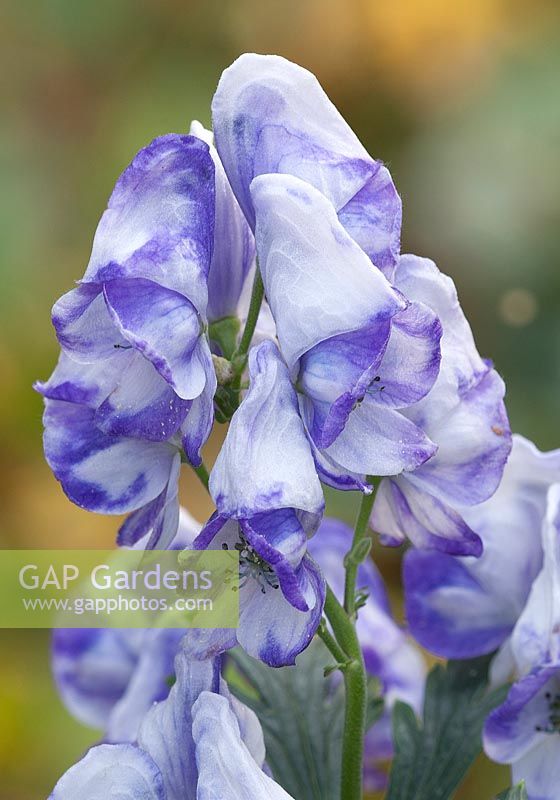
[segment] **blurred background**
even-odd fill
[[[48,377],[58,351],[49,317],[51,304],[81,276],[88,259],[93,233],[115,180],[137,150],[160,133],[186,131],[193,117],[209,124],[209,104],[221,71],[242,51],[279,53],[313,70],[372,155],[387,162],[404,200],[403,250],[431,256],[455,280],[482,353],[492,358],[508,384],[508,405],[513,427],[547,450],[560,445],[557,412],[560,389],[560,273],[558,255],[560,212],[560,35],[558,2],[527,0],[286,0],[281,4],[268,0],[3,0],[0,36],[0,76],[3,109],[0,120],[0,374],[3,380],[0,395],[0,547],[110,547],[119,521],[75,509],[66,499],[41,457],[41,399],[30,389],[34,379]],[[58,701],[49,673],[47,636],[42,632],[0,632],[0,800],[39,800],[46,797],[59,776],[97,736],[72,720]],[[507,772],[480,759],[459,797],[485,800],[507,784]],[[194,481],[185,475],[182,499],[201,520],[211,509]],[[399,555],[376,548],[378,560],[393,589],[398,589]],[[356,499],[348,496],[334,510],[350,519]],[[209,443],[209,463],[220,442]]]

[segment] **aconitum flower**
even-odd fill
[[[533,583],[541,568],[543,557],[541,532],[546,512],[547,496],[550,485],[560,480],[560,450],[542,453],[528,440],[516,435],[513,439],[512,453],[506,465],[501,483],[495,494],[482,504],[463,510],[463,515],[472,530],[476,531],[484,544],[481,558],[456,557],[443,553],[413,549],[406,553],[404,563],[404,581],[407,617],[414,637],[431,652],[446,658],[467,658],[489,653],[504,645],[501,657],[506,673],[512,671],[509,637],[527,602]]]
[[[108,797],[118,797],[124,800],[229,800],[290,800],[289,795],[262,771],[265,754],[261,727],[253,712],[231,697],[224,682],[220,678],[219,661],[193,662],[180,653],[175,660],[176,681],[167,699],[153,706],[146,716],[140,728],[137,744],[107,744],[94,747],[60,779],[50,796],[50,800],[101,800]]]
[[[527,604],[516,625],[511,638],[511,651],[518,679],[511,689],[505,703],[490,714],[484,729],[484,747],[487,754],[495,761],[512,765],[513,782],[525,781],[529,800],[557,800],[560,781],[560,484],[556,483],[548,491],[546,518],[542,532],[544,556],[543,566],[533,585]]]
[[[313,73],[280,57],[244,53],[223,73],[212,103],[213,128],[217,149],[234,192],[250,224],[255,225],[255,210],[250,191],[252,180],[259,175],[282,173],[300,178],[319,190],[332,204],[342,224],[376,266],[390,274],[397,260],[400,247],[401,203],[388,170],[370,156],[324,92]]]
[[[395,622],[391,613],[388,596],[382,578],[372,560],[368,559],[358,568],[357,583],[360,592],[367,596],[364,604],[358,611],[356,629],[363,652],[366,669],[369,675],[379,680],[385,703],[384,716],[366,733],[364,771],[365,790],[373,792],[382,789],[386,782],[386,775],[379,765],[393,756],[393,746],[391,728],[391,710],[397,699],[407,703],[420,713],[423,699],[426,667],[421,654],[407,638],[406,634]],[[340,520],[325,518],[321,524],[317,533],[309,542],[309,551],[321,568],[329,585],[342,602],[345,578],[344,557],[352,543],[352,530]]]
[[[73,360],[89,365],[109,360],[111,370],[118,376],[109,392],[95,410],[95,425],[105,434],[164,442],[186,426],[183,436],[186,452],[195,465],[200,463],[200,448],[206,439],[212,422],[212,399],[215,388],[215,375],[205,331],[208,296],[207,281],[214,246],[215,168],[207,145],[194,136],[167,135],[159,138],[139,152],[117,182],[95,236],[89,265],[78,287],[62,297],[53,308],[53,321],[61,346]]]
[[[62,352],[56,369],[46,383],[37,383],[36,388],[45,398],[44,429],[44,447],[46,459],[69,499],[81,507],[104,514],[119,514],[132,512],[119,532],[119,543],[131,545],[151,530],[150,547],[166,547],[176,534],[179,511],[178,494],[178,480],[181,463],[181,440],[179,434],[166,441],[154,441],[104,432],[96,423],[96,412],[120,377],[119,362],[109,359],[90,364],[79,364]]]
[[[108,742],[136,742],[140,723],[153,704],[166,698],[169,692],[170,680],[174,673],[174,660],[179,648],[179,643],[186,633],[185,629],[82,629],[54,629],[52,639],[52,670],[58,691],[67,709],[80,721],[89,726],[102,729],[104,740]],[[190,546],[201,527],[185,510],[181,509],[177,534],[169,549],[182,549]],[[134,547],[140,551],[147,545],[143,538]]]
[[[459,303],[453,281],[439,271],[433,262],[413,256],[402,256],[395,271],[394,284],[409,300],[427,305],[439,318],[443,331],[441,342],[441,366],[434,387],[418,402],[401,410],[402,414],[424,432],[438,449],[434,456],[414,469],[381,481],[370,522],[386,544],[400,544],[407,536],[417,547],[438,549],[452,554],[481,555],[481,539],[466,522],[462,510],[487,500],[497,490],[511,446],[511,436],[503,399],[505,391],[504,383],[492,366],[478,355],[471,331]]]
[[[276,324],[278,340],[292,380],[298,392],[300,410],[312,442],[321,478],[341,488],[363,488],[363,474],[388,475],[416,468],[435,453],[436,448],[423,431],[402,413],[402,408],[419,400],[429,391],[438,374],[440,325],[435,314],[420,303],[411,305],[387,281],[342,227],[330,202],[311,185],[289,175],[263,175],[255,179],[250,187],[256,214],[256,235],[260,266],[266,293]]]
[[[325,596],[324,580],[317,566],[307,553],[307,540],[317,529],[323,512],[324,501],[309,445],[298,411],[296,394],[291,384],[286,366],[273,342],[267,340],[249,352],[250,388],[233,417],[224,444],[211,473],[209,488],[217,510],[193,543],[196,549],[231,549],[240,552],[240,616],[238,630],[201,631],[198,637],[189,636],[189,651],[206,658],[238,643],[250,654],[273,666],[293,664],[297,655],[309,644],[320,622]]]

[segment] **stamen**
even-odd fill
[[[262,593],[265,594],[268,588],[279,589],[279,582],[276,574],[269,564],[260,557],[240,532],[240,537],[239,541],[235,543],[234,548],[239,554],[239,580],[238,589],[242,588],[251,580],[256,581]],[[222,550],[229,550],[228,543],[222,543]]]

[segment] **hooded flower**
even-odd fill
[[[439,271],[433,262],[413,256],[401,256],[394,277],[395,287],[411,300],[428,306],[440,319],[443,331],[441,342],[441,365],[435,385],[422,399],[402,410],[402,414],[424,432],[438,449],[434,456],[414,469],[382,481],[378,490],[370,523],[386,544],[400,544],[407,536],[417,547],[438,549],[451,554],[481,555],[481,540],[467,523],[461,509],[476,505],[488,499],[497,490],[511,446],[511,435],[503,400],[505,389],[503,381],[489,363],[479,357],[469,326],[459,304],[453,281]]]
[[[37,389],[45,398],[44,427],[44,447],[46,459],[69,499],[82,508],[106,514],[118,514],[133,512],[125,522],[119,534],[119,544],[131,545],[151,530],[150,547],[166,547],[176,533],[179,510],[178,497],[178,479],[181,462],[181,440],[178,434],[165,441],[146,440],[106,432],[96,425],[96,412],[119,376],[118,365],[110,359],[88,364],[75,363],[63,350],[55,370],[47,382],[35,384]]]
[[[525,781],[529,800],[557,800],[560,781],[560,484],[556,483],[548,491],[546,516],[542,530],[544,557],[542,569],[534,582],[528,601],[516,625],[511,638],[511,651],[517,679],[503,705],[493,711],[486,722],[483,739],[485,751],[493,760],[512,765],[513,782]]]
[[[383,580],[373,562],[369,559],[360,565],[357,577],[357,585],[361,591],[367,592],[367,599],[363,607],[359,609],[356,627],[368,674],[379,680],[385,702],[384,716],[366,733],[364,769],[364,783],[367,791],[378,791],[386,785],[386,775],[380,768],[380,763],[392,758],[391,710],[397,700],[408,703],[419,713],[422,707],[426,668],[420,653],[407,638],[405,633],[393,620]],[[340,600],[343,599],[345,578],[344,557],[350,548],[352,540],[352,530],[340,520],[324,518],[316,535],[309,543],[309,550],[321,568],[329,585]]]
[[[399,254],[401,219],[401,203],[388,170],[379,162],[372,159],[326,95],[313,74],[281,57],[243,54],[223,73],[212,103],[213,128],[217,149],[234,192],[250,224],[255,225],[255,208],[249,187],[256,176],[274,173],[292,175],[312,185],[331,202],[341,222],[351,236],[378,267],[390,274]]]
[[[262,771],[265,755],[262,731],[255,715],[230,695],[226,685],[220,678],[219,662],[215,661],[190,662],[182,652],[175,660],[176,681],[166,700],[153,706],[144,719],[140,728],[137,744],[107,744],[93,747],[82,760],[68,770],[54,788],[49,800],[104,800],[109,797],[118,797],[124,800],[284,800],[290,800],[289,795]]]
[[[436,447],[422,430],[401,413],[402,408],[419,400],[429,391],[438,374],[440,325],[434,312],[420,303],[410,305],[385,279],[341,225],[330,202],[318,190],[294,176],[277,174],[259,176],[250,187],[256,214],[256,235],[259,260],[265,290],[276,324],[278,340],[292,380],[298,392],[300,410],[310,437],[321,478],[339,488],[364,488],[364,474],[387,475],[414,469],[435,453]]]
[[[210,492],[218,509],[193,544],[198,549],[234,549],[240,553],[240,618],[238,631],[200,631],[200,638],[188,637],[191,651],[204,658],[239,643],[250,654],[273,666],[292,664],[297,656],[309,643],[321,619],[325,589],[321,572],[307,553],[307,540],[317,529],[324,507],[323,495],[286,367],[275,345],[268,340],[249,351],[250,388],[232,419],[226,439],[210,476]]]
[[[207,145],[193,136],[169,135],[158,138],[140,152],[119,178],[97,230],[88,267],[78,287],[62,297],[53,308],[53,322],[63,350],[73,360],[99,369],[105,361],[105,376],[110,372],[116,377],[95,409],[94,422],[101,433],[160,442],[182,432],[188,457],[196,464],[200,463],[200,448],[206,439],[212,422],[212,399],[215,388],[215,376],[205,331],[208,299],[207,281],[214,246],[215,168]]]
[[[463,510],[464,519],[483,541],[483,551],[480,558],[452,556],[441,552],[412,549],[406,553],[404,563],[404,578],[407,618],[414,637],[431,652],[446,658],[464,658],[487,654],[504,645],[501,660],[505,661],[511,651],[508,639],[526,604],[534,581],[542,567],[541,531],[546,512],[547,494],[552,483],[560,480],[560,450],[542,454],[532,443],[520,436],[514,436],[512,452],[505,469],[501,483],[495,494],[482,504]]]

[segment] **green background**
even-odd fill
[[[508,404],[513,427],[548,449],[560,444],[557,422],[560,338],[558,257],[560,136],[558,4],[527,0],[383,0],[259,0],[3,0],[0,33],[0,78],[3,104],[0,120],[0,378],[0,474],[0,547],[111,547],[118,521],[90,515],[70,505],[43,462],[41,450],[41,400],[30,390],[33,379],[48,377],[58,351],[48,318],[52,302],[81,276],[87,262],[94,230],[116,177],[138,149],[159,133],[187,130],[192,117],[209,124],[209,103],[221,70],[243,51],[276,52],[311,68],[372,153],[388,163],[404,200],[403,250],[430,256],[455,279],[482,353],[492,358],[508,383]],[[46,632],[0,632],[0,799],[38,800],[47,796],[57,778],[96,736],[73,721],[59,703],[49,673]],[[484,800],[506,784],[506,772],[481,761],[460,797]],[[182,498],[201,520],[211,511],[194,480],[185,475]],[[376,549],[378,560],[398,599],[398,555]],[[344,498],[339,513],[351,516],[353,498]],[[219,443],[219,434],[209,445],[210,462]]]

